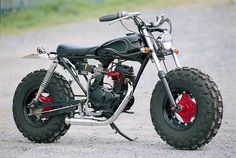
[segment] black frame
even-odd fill
[[[58,57],[59,64],[63,66],[63,68],[67,70],[72,76],[73,78],[84,93],[85,94],[84,98],[86,96],[87,92],[84,88],[83,86],[77,78],[78,77],[80,76],[76,76],[73,72],[71,68],[70,63],[66,63],[66,61],[62,58],[64,57]],[[133,86],[134,86],[134,92],[136,88],[140,78],[150,58],[151,58],[151,54],[149,54],[144,57],[143,57],[141,61],[140,62],[140,58],[139,60],[135,60],[136,61],[134,62],[139,62],[141,65],[139,69],[136,77],[135,78]],[[77,59],[93,59],[98,60],[102,58],[98,56],[73,56],[71,57],[70,55],[70,58]],[[87,76],[85,75],[83,75],[86,81],[88,81]],[[129,61],[134,61],[134,60],[126,60]]]

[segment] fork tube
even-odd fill
[[[167,81],[165,72],[162,69],[160,63],[155,51],[153,44],[153,42],[152,42],[150,37],[147,31],[147,29],[143,29],[143,32],[145,36],[145,38],[149,48],[152,50],[152,57],[156,66],[158,71],[158,75],[163,85],[168,97],[170,104],[172,110],[175,110],[176,104],[175,102],[172,94],[168,83]]]
[[[145,36],[145,38],[149,48],[150,48],[152,53],[152,57],[157,68],[158,72],[161,71],[162,71],[162,69],[158,59],[155,53],[155,51],[153,45],[153,44],[149,36],[150,36],[147,31],[147,29],[143,29],[143,32]]]
[[[177,57],[176,53],[174,52],[173,51],[172,55],[175,63],[178,68],[181,68],[181,66]]]

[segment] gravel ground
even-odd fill
[[[179,47],[181,51],[180,60],[182,66],[189,66],[198,68],[209,74],[215,81],[218,85],[223,97],[224,105],[224,116],[222,125],[217,135],[209,144],[198,150],[192,151],[183,151],[174,149],[161,140],[155,131],[152,125],[149,113],[149,104],[152,91],[158,79],[156,74],[154,65],[149,63],[142,77],[135,93],[136,102],[133,108],[134,115],[123,114],[116,122],[125,133],[133,137],[138,137],[138,141],[130,142],[115,134],[113,130],[108,127],[94,127],[72,126],[66,135],[57,142],[50,144],[35,144],[25,139],[17,129],[14,123],[11,110],[13,94],[16,87],[20,80],[29,72],[41,68],[47,68],[50,62],[46,60],[33,60],[21,59],[22,56],[30,53],[34,53],[37,46],[43,46],[48,50],[55,50],[58,43],[77,43],[83,46],[87,46],[99,44],[113,38],[122,36],[126,31],[118,24],[113,25],[101,24],[96,19],[80,23],[76,23],[55,27],[40,31],[29,32],[24,34],[2,37],[0,39],[0,112],[1,119],[0,124],[0,157],[80,157],[90,158],[93,157],[159,157],[180,157],[184,158],[195,157],[236,157],[236,124],[234,120],[234,115],[236,111],[234,100],[236,93],[235,76],[236,68],[236,4],[220,4],[211,6],[185,6],[155,11],[143,11],[142,17],[151,22],[156,15],[163,12],[172,19],[174,31],[175,46]]]

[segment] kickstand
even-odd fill
[[[120,131],[118,127],[113,123],[110,124],[110,125],[112,129],[116,131],[116,133],[120,134],[122,136],[128,140],[130,141],[134,141],[138,139],[136,138],[133,139],[129,137]]]

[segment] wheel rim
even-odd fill
[[[38,89],[31,89],[33,90],[29,91],[25,97],[23,107],[23,112],[25,117],[29,124],[36,127],[40,127],[45,125],[50,119],[51,118],[46,116],[48,115],[37,114],[39,115],[34,115],[30,116],[30,114],[35,113],[48,111],[54,109],[50,106],[46,106],[42,108],[33,108],[29,106],[29,105],[35,97],[37,93]],[[53,98],[51,97],[49,92],[48,91],[44,91],[39,97],[39,102],[44,103],[51,103],[53,102]]]
[[[173,128],[177,130],[185,130],[192,126],[194,123],[196,119],[197,115],[198,107],[195,97],[189,91],[181,90],[175,90],[177,91],[173,91],[172,94],[175,100],[175,102],[178,108],[178,111],[175,111],[171,110],[169,102],[167,98],[166,97],[164,103],[163,107],[163,111],[164,117],[167,123]]]

